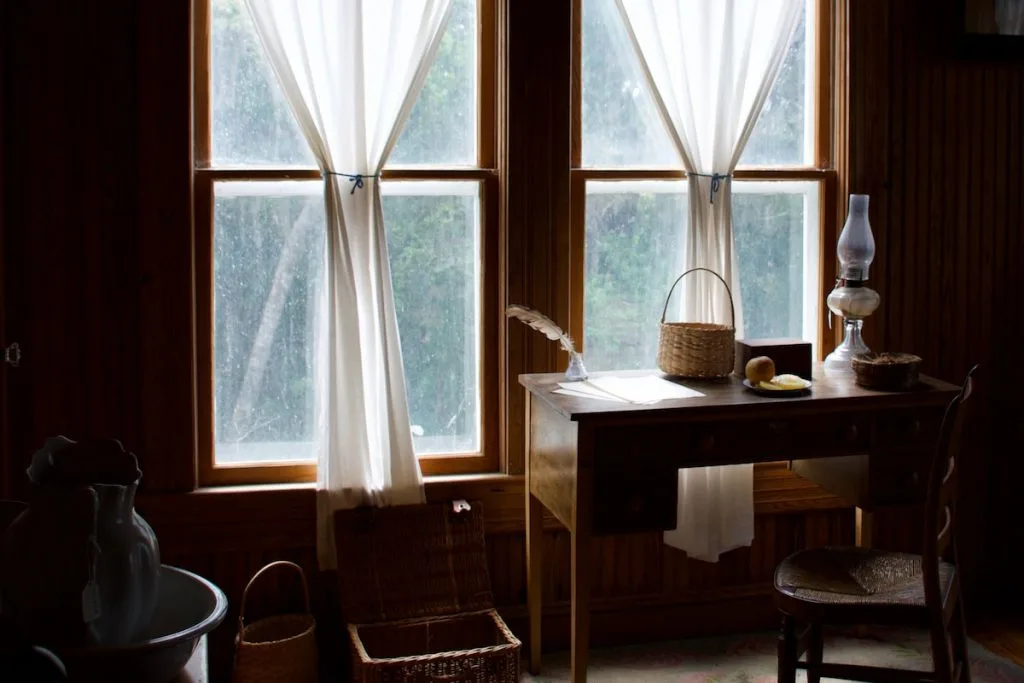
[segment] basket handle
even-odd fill
[[[715,276],[724,286],[729,297],[731,322],[731,326],[735,329],[735,312],[733,298],[729,286],[723,278],[716,272],[707,268],[701,267],[697,267],[688,270],[681,274],[675,281],[671,287],[665,301],[661,318],[661,323],[664,323],[667,313],[667,308],[671,297],[676,287],[683,277],[691,273],[698,271],[705,271]]]
[[[311,613],[308,585],[304,572],[300,566],[292,562],[283,560],[279,560],[270,563],[261,568],[249,581],[244,589],[240,606],[239,617],[239,638],[244,630],[244,624],[247,600],[250,589],[255,585],[258,579],[265,574],[273,570],[281,568],[288,568],[297,572],[302,585],[305,611],[306,615]]]

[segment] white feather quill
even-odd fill
[[[572,356],[578,355],[575,349],[571,337],[566,333],[550,318],[536,310],[517,304],[507,306],[506,313],[509,317],[515,317],[534,329],[541,332],[550,340],[558,341],[564,350]]]
[[[506,307],[506,315],[518,319],[534,329],[544,334],[548,339],[559,342],[562,347],[570,356],[569,368],[566,372],[566,378],[573,381],[584,380],[588,377],[582,361],[582,356],[575,349],[571,337],[565,332],[550,318],[536,310],[516,304]]]

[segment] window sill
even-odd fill
[[[199,488],[192,492],[172,494],[155,494],[150,497],[172,496],[176,498],[183,496],[205,497],[229,494],[240,494],[293,495],[297,491],[315,491],[315,482],[300,482],[290,483],[208,486]],[[488,473],[440,475],[424,475],[424,484],[430,499],[432,490],[445,489],[466,485],[475,487],[492,485],[500,487],[525,480],[523,475],[513,475],[497,472]]]

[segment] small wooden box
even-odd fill
[[[793,374],[808,380],[812,380],[812,358],[811,343],[799,339],[785,338],[776,338],[772,339],[753,339],[735,340],[735,361],[734,372],[738,377],[745,378],[745,368],[748,361],[753,357],[766,356],[772,359],[775,364],[776,374]]]

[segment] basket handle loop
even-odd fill
[[[311,613],[308,585],[304,572],[300,566],[292,562],[283,560],[279,560],[270,563],[261,568],[248,582],[243,592],[239,613],[239,638],[243,632],[247,601],[250,589],[255,585],[260,577],[269,572],[276,569],[288,568],[297,573],[300,579],[303,591],[304,606],[306,615]]]
[[[668,305],[672,295],[676,287],[683,277],[691,273],[698,271],[705,271],[715,276],[724,286],[729,297],[731,322],[730,325],[735,329],[735,312],[733,298],[729,286],[723,278],[716,272],[710,269],[702,267],[697,267],[688,270],[681,274],[674,282],[670,289],[665,301],[661,318],[661,323],[664,323],[666,318]]]

